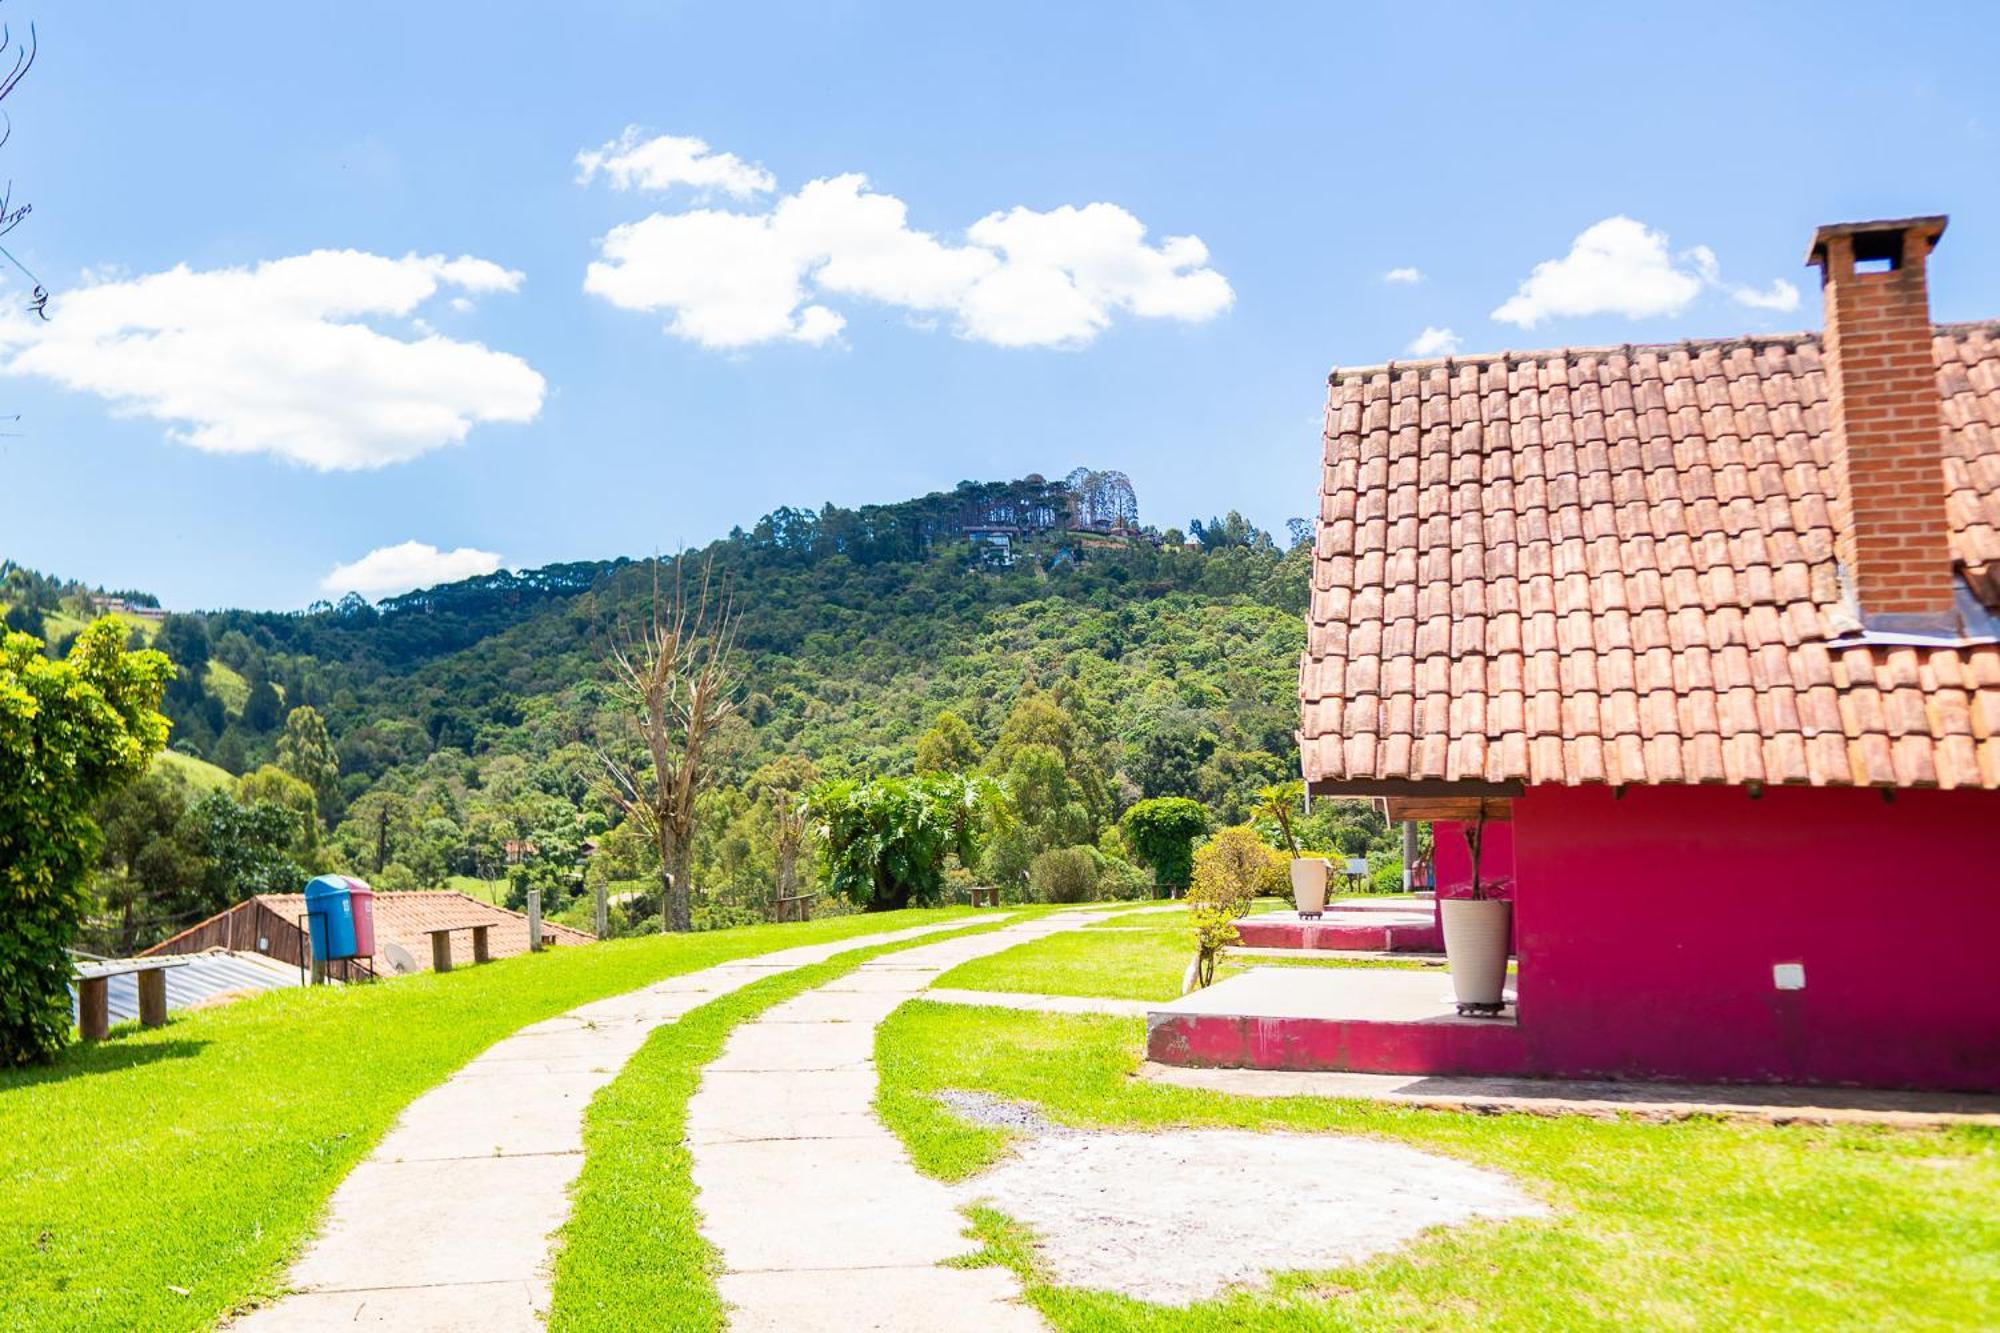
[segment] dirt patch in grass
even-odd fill
[[[992,1169],[957,1186],[962,1204],[990,1206],[1034,1235],[1037,1265],[1058,1285],[1115,1292],[1159,1304],[1180,1305],[1216,1297],[1229,1288],[1266,1288],[1271,1272],[1324,1270],[1390,1252],[1431,1228],[1479,1221],[1543,1217],[1550,1211],[1501,1172],[1367,1136],[1202,1130],[1147,1132],[1093,1131],[1053,1126],[1031,1107],[976,1093],[947,1091],[939,1099],[966,1120],[1016,1132],[1015,1152]]]

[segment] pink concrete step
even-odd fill
[[[1325,915],[1315,920],[1300,919],[1295,911],[1279,911],[1242,919],[1236,923],[1241,943],[1245,946],[1310,950],[1437,952],[1443,949],[1442,933],[1432,909],[1405,902],[1400,912],[1375,906],[1350,911],[1344,902],[1330,906]]]
[[[1148,1016],[1147,1054],[1155,1062],[1179,1066],[1432,1075],[1517,1075],[1524,1072],[1528,1052],[1512,1007],[1498,1018],[1465,1018],[1455,1012],[1448,978],[1435,973],[1365,969],[1275,968],[1258,968],[1154,1009]]]

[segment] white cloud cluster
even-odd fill
[[[1764,291],[1723,281],[1713,251],[1699,245],[1675,256],[1666,234],[1622,214],[1600,221],[1577,236],[1566,256],[1538,263],[1513,296],[1492,312],[1493,319],[1531,329],[1547,318],[1615,313],[1634,319],[1677,314],[1705,290],[1722,290],[1738,303],[1755,308],[1784,311],[1796,308],[1800,297],[1796,286],[1780,278]]]
[[[587,184],[601,172],[615,190],[665,190],[681,184],[699,190],[718,190],[737,198],[750,198],[776,188],[772,174],[727,152],[716,153],[700,138],[664,135],[643,139],[641,129],[631,125],[617,138],[596,149],[577,153],[578,182]]]
[[[1405,266],[1388,269],[1382,276],[1382,280],[1386,283],[1398,285],[1414,285],[1422,282],[1424,278],[1422,271],[1416,267]]]
[[[1419,335],[1410,342],[1406,349],[1409,354],[1420,357],[1438,357],[1451,355],[1460,350],[1463,344],[1462,338],[1450,328],[1426,326]]]
[[[919,319],[948,316],[961,336],[1002,346],[1076,346],[1089,342],[1120,313],[1201,323],[1228,308],[1234,295],[1224,275],[1208,267],[1208,250],[1195,236],[1171,237],[1150,245],[1141,221],[1117,205],[1098,203],[1039,211],[1019,206],[973,222],[959,244],[911,226],[903,200],[869,189],[865,176],[851,173],[810,182],[756,214],[703,208],[658,213],[611,229],[586,273],[584,289],[622,308],[665,314],[669,333],[711,348],[730,349],[783,340],[820,344],[837,337],[847,322],[828,298],[857,298],[899,308]],[[630,152],[643,155],[651,145],[634,144]]]
[[[340,596],[350,591],[374,599],[494,572],[500,567],[500,555],[464,546],[445,552],[433,545],[412,540],[375,549],[354,561],[334,567],[321,582],[322,591]]]
[[[221,453],[270,453],[321,470],[366,469],[406,460],[463,439],[473,423],[532,421],[544,400],[544,378],[519,357],[437,334],[411,316],[445,286],[470,295],[515,291],[523,275],[477,257],[409,256],[397,259],[349,250],[323,250],[243,268],[195,271],[183,265],[143,277],[94,281],[57,297],[47,322],[19,312],[0,320],[0,372],[41,378],[107,399],[119,411],[172,423],[171,437],[202,450]],[[400,337],[365,322],[366,317],[408,319],[415,337]]]

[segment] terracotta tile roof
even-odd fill
[[[1843,647],[1836,639],[1859,628],[1840,604],[1833,535],[1845,518],[1831,468],[1827,384],[1816,334],[1770,338],[1523,354],[1394,365],[1332,374],[1307,649],[1301,663],[1302,763],[1308,781],[1429,780],[1573,784],[1701,782],[2000,788],[2000,648]],[[1952,549],[1989,604],[2000,581],[2000,322],[1936,327],[1934,344],[1945,431],[1944,476]]]
[[[377,973],[385,976],[394,973],[384,958],[384,946],[392,942],[402,947],[423,970],[430,966],[429,930],[489,925],[489,955],[494,958],[509,957],[529,951],[526,915],[485,903],[457,891],[377,891],[373,899]],[[286,921],[297,921],[305,912],[303,895],[269,894],[253,898]],[[595,935],[543,920],[543,933],[560,945],[595,943]],[[468,963],[473,955],[470,933],[466,931],[453,936],[454,959]]]

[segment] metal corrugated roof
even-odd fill
[[[239,990],[263,991],[301,984],[299,968],[253,953],[218,950],[189,956],[187,965],[165,969],[166,1000],[169,1011],[181,1010],[225,992]],[[107,982],[109,1015],[111,1022],[131,1021],[139,1016],[136,974],[127,973],[111,976]],[[76,996],[72,992],[72,1011],[75,1016]]]

